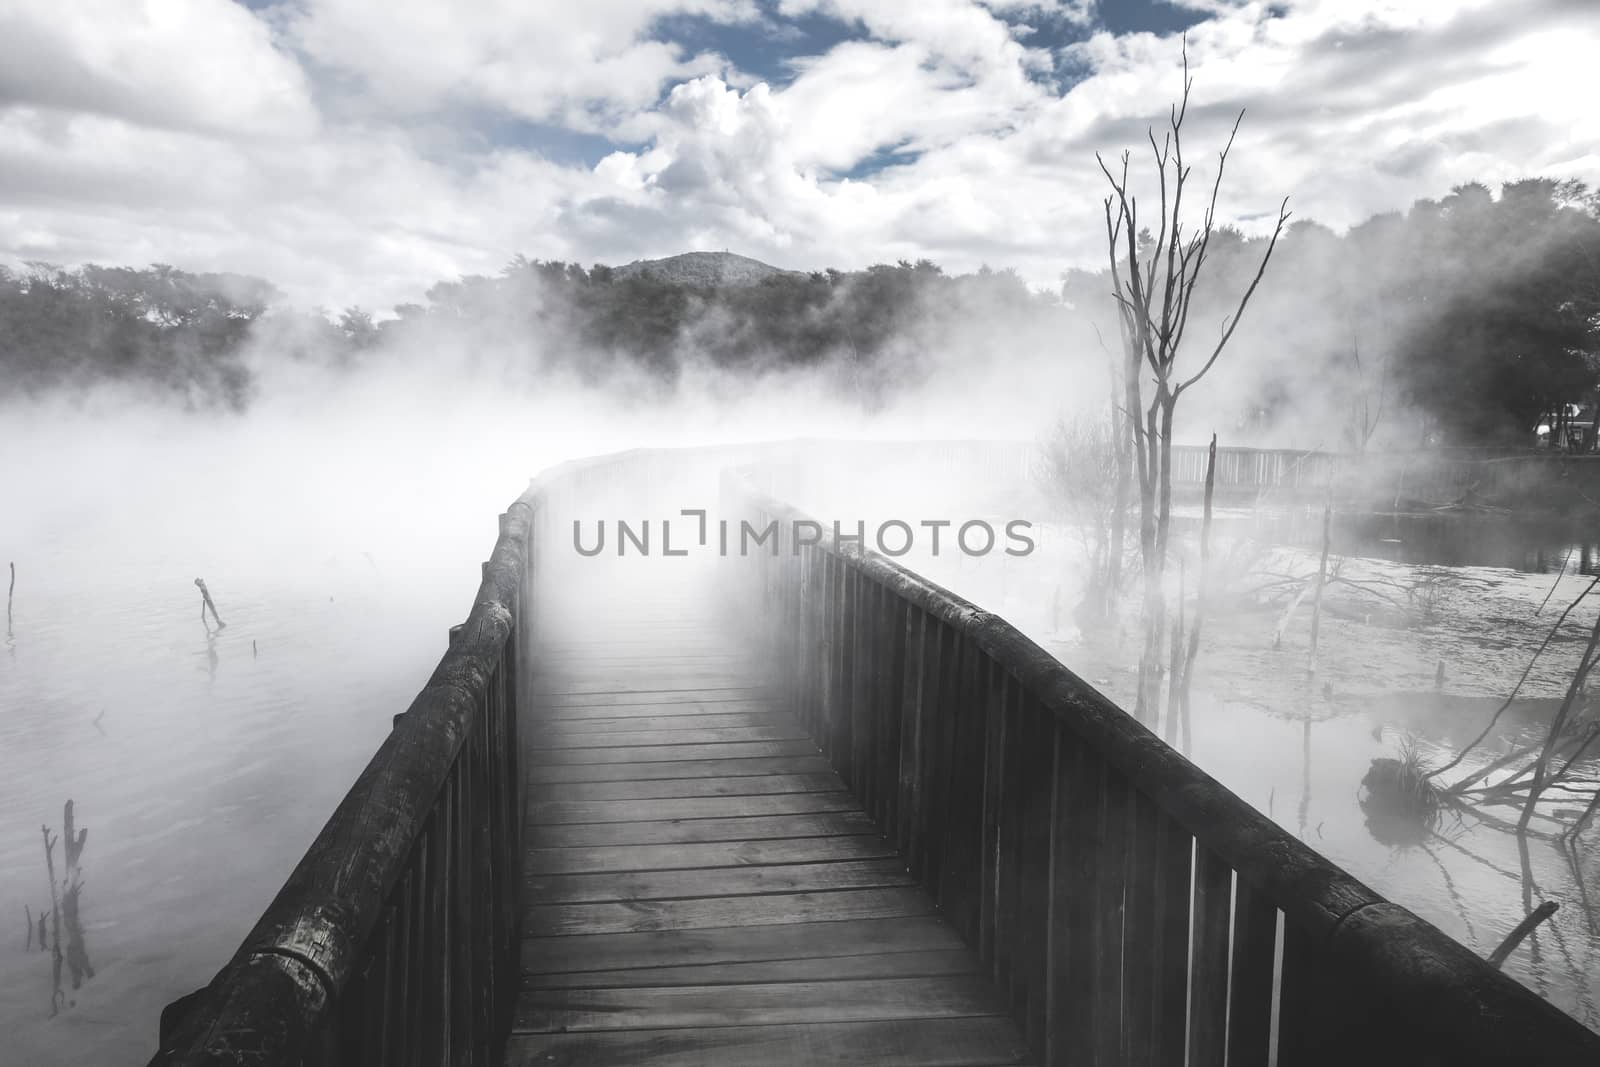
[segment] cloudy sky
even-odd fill
[[[1100,264],[1102,179],[1093,155],[1138,145],[1180,87],[1179,41],[1186,32],[1195,87],[1186,139],[1201,174],[1239,107],[1247,109],[1218,214],[1250,231],[1266,224],[1283,194],[1296,214],[1340,227],[1468,181],[1547,175],[1600,183],[1600,117],[1588,88],[1600,46],[1600,4],[1590,0],[590,0],[480,0],[456,4],[396,0],[0,0],[0,262],[150,264],[262,274],[302,302],[382,308],[418,297],[435,279],[497,271],[513,256],[616,263],[698,249],[726,249],[801,270],[929,256],[953,270],[1013,266],[1035,285],[1050,286],[1066,266]]]

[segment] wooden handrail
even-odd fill
[[[736,590],[814,738],[1004,989],[1041,1063],[1059,1064],[1431,1064],[1450,1065],[1600,1063],[1600,1037],[1429,924],[1387,900],[1245,803],[1006,622],[895,563],[824,534],[815,544],[793,534],[811,516],[756,489],[745,472],[727,472],[722,486],[725,518],[779,527],[772,551],[751,554]]]
[[[174,1003],[163,1013],[159,1048],[151,1066],[439,1063],[497,1064],[509,1029],[518,980],[521,867],[521,792],[517,766],[516,715],[523,679],[519,648],[520,608],[529,602],[529,533],[541,490],[536,483],[500,517],[500,534],[465,623],[454,629],[447,652],[238,950],[207,987]]]

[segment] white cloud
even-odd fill
[[[1049,285],[1064,266],[1100,263],[1100,177],[1092,153],[1142,149],[1145,126],[1160,122],[1179,84],[1176,39],[1099,33],[1068,51],[1089,76],[1059,97],[1034,76],[1049,57],[1016,41],[997,14],[1028,17],[1036,5],[976,0],[784,0],[783,8],[860,21],[872,38],[845,41],[816,56],[794,56],[795,78],[773,89],[715,57],[700,57],[644,39],[658,15],[684,11],[727,22],[762,18],[746,0],[602,0],[573,6],[498,2],[404,12],[372,0],[298,0],[272,27],[241,7],[216,0],[78,3],[68,11],[0,2],[0,258],[175,264],[263,273],[303,300],[383,306],[417,298],[431,282],[462,272],[493,272],[513,255],[615,262],[697,248],[728,248],[793,267],[851,266],[926,255],[953,269],[1015,265],[1035,284]],[[1188,35],[1195,87],[1186,143],[1201,178],[1239,108],[1248,110],[1220,202],[1223,220],[1250,219],[1291,193],[1295,214],[1342,226],[1466,182],[1544,173],[1596,180],[1600,119],[1571,87],[1600,43],[1600,9],[1574,0],[1533,0],[1518,6],[1387,0],[1288,0],[1277,18],[1261,3],[1223,3]],[[592,167],[545,161],[535,146],[485,145],[469,123],[487,114],[602,129],[645,150],[612,152]],[[901,144],[914,154],[858,181],[834,176]]]
[[[306,135],[315,131],[317,118],[300,65],[275,47],[267,26],[231,0],[77,0],[69,4],[8,0],[0,5],[0,101],[10,105],[110,115],[148,124],[258,137]]]
[[[668,15],[693,15],[723,22],[751,22],[760,16],[753,0],[586,0],[576,3],[528,3],[521,0],[480,0],[465,4],[441,4],[427,0],[302,0],[288,21],[290,35],[311,58],[339,73],[358,78],[379,105],[399,112],[422,113],[455,104],[490,106],[528,120],[559,122],[584,130],[605,130],[632,111],[653,106],[667,83],[719,70],[723,62],[715,55],[687,55],[673,44],[647,38],[653,21]]]

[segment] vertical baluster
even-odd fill
[[[1007,697],[1014,685],[1010,674],[996,662],[984,657],[982,714],[984,723],[984,736],[981,751],[983,764],[982,823],[982,843],[980,853],[979,929],[977,941],[979,956],[992,970],[996,959],[1000,884],[1000,843],[1005,767]]]
[[[1096,1010],[1102,1006],[1097,991],[1100,922],[1096,907],[1105,763],[1076,738],[1063,730],[1055,785],[1056,801],[1052,872],[1049,947],[1051,1014],[1049,1020],[1046,1062],[1051,1067],[1098,1063]]]
[[[886,588],[880,590],[880,631],[887,650],[879,671],[881,688],[878,700],[881,731],[878,746],[879,807],[873,814],[888,836],[896,838],[900,820],[903,696],[908,658],[908,620],[912,610],[909,604]]]
[[[1007,675],[1003,713],[998,800],[998,832],[996,866],[996,910],[992,975],[1009,995],[1014,1012],[1025,1004],[1026,990],[1019,980],[1018,969],[1022,952],[1019,942],[1023,939],[1036,943],[1040,940],[1038,928],[1023,930],[1019,924],[1021,894],[1022,832],[1022,785],[1024,748],[1021,739],[1025,708],[1037,716],[1020,686]]]
[[[1135,792],[1128,807],[1127,830],[1127,875],[1125,880],[1123,1005],[1124,1061],[1131,1067],[1148,1067],[1154,1062],[1152,1050],[1156,1040],[1156,984],[1165,962],[1159,920],[1161,817],[1160,811],[1146,795]]]
[[[922,711],[931,655],[932,620],[923,610],[912,608],[906,614],[906,652],[900,702],[900,750],[898,764],[898,814],[893,843],[902,853],[911,872],[921,880],[923,868],[924,844],[920,831],[923,809],[921,776],[924,721]]]
[[[1056,938],[1066,931],[1058,927],[1057,896],[1052,890],[1057,883],[1058,841],[1062,822],[1056,786],[1065,770],[1061,765],[1061,730],[1053,716],[1031,698],[1023,703],[1018,732],[1019,825],[1018,912],[1014,998],[1021,998],[1025,1036],[1032,1048],[1044,1048],[1047,1033],[1055,1030],[1052,1014],[1062,999],[1053,982],[1051,966],[1056,954]]]
[[[428,906],[431,900],[431,883],[435,875],[435,865],[432,861],[437,821],[436,812],[426,818],[424,830],[414,851],[411,874],[405,897],[403,929],[406,943],[404,970],[400,1003],[404,1037],[397,1043],[403,1067],[416,1067],[421,1061],[421,1047],[427,1023],[428,997],[425,991],[430,983],[428,969],[428,933],[432,927]]]
[[[1118,1065],[1125,1063],[1128,1047],[1123,1004],[1125,990],[1123,964],[1124,897],[1128,855],[1128,832],[1133,808],[1131,788],[1124,774],[1105,764],[1101,769],[1095,826],[1094,895],[1092,922],[1094,952],[1094,1019],[1097,1064]]]
[[[1360,977],[1343,974],[1311,934],[1285,916],[1283,927],[1278,1021],[1277,1064],[1281,1067],[1336,1067],[1379,1048],[1393,1050],[1387,1034],[1372,1031],[1370,1006],[1356,1003],[1350,988]],[[1365,1035],[1367,1047],[1362,1049],[1356,1035]]]
[[[1219,1067],[1223,1064],[1228,992],[1228,962],[1233,871],[1202,846],[1195,851],[1193,921],[1194,927],[1190,991],[1189,1061],[1190,1067]]]
[[[1241,878],[1236,877],[1228,1018],[1227,1060],[1229,1067],[1268,1067],[1270,1050],[1269,1046],[1278,914],[1276,907]]]
[[[855,712],[856,650],[855,645],[857,618],[854,602],[858,589],[859,573],[841,556],[838,560],[839,574],[839,633],[837,656],[839,667],[837,679],[837,715],[833,724],[830,753],[840,776],[853,791],[857,785],[852,745]]]
[[[829,639],[830,670],[829,675],[828,710],[824,750],[848,785],[848,776],[842,767],[844,754],[839,751],[838,740],[843,731],[843,720],[848,713],[845,697],[847,682],[846,668],[848,661],[846,643],[848,636],[848,569],[840,556],[830,556],[829,606],[831,627]]]
[[[942,885],[945,861],[945,834],[949,812],[949,793],[955,729],[957,634],[948,624],[935,620],[937,644],[930,666],[933,683],[925,690],[922,705],[926,734],[922,755],[923,806],[921,831],[925,846],[923,883],[937,898]]]
[[[814,713],[814,683],[819,670],[816,653],[820,640],[820,629],[817,611],[817,599],[815,553],[808,548],[803,549],[797,562],[800,587],[800,612],[796,638],[793,671],[785,695],[793,704],[793,709],[801,724],[813,739],[817,734]]]
[[[874,710],[872,703],[872,675],[875,652],[873,621],[869,606],[872,588],[875,584],[854,566],[851,571],[854,582],[850,600],[852,653],[849,752],[853,778],[852,789],[865,808],[871,808],[875,787],[872,777],[871,735]]]
[[[1193,837],[1163,812],[1155,820],[1154,916],[1151,966],[1154,977],[1150,1053],[1149,1062],[1159,1067],[1182,1067],[1187,1046],[1188,968],[1192,916],[1191,905],[1192,865],[1196,847]]]
[[[465,1002],[464,1030],[456,1046],[467,1055],[468,1062],[481,1062],[486,1055],[485,1040],[489,1025],[486,1011],[495,989],[496,976],[491,960],[493,951],[487,931],[487,920],[494,901],[484,802],[486,783],[486,722],[494,712],[491,693],[467,740],[471,759],[462,776],[463,802],[462,806],[463,842],[459,896],[465,917],[462,944],[462,965],[458,971],[462,984],[460,999]]]

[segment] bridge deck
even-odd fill
[[[732,636],[719,631],[712,606],[687,595],[706,575],[686,562],[651,560],[653,573],[677,569],[675,582],[644,589],[623,564],[586,561],[582,595],[558,606],[563,632],[545,635],[535,651],[537,706],[522,727],[528,782],[525,933],[522,987],[507,1059],[512,1065],[904,1065],[995,1065],[1027,1063],[1026,1046],[982,965],[942,919],[865,813]]]

